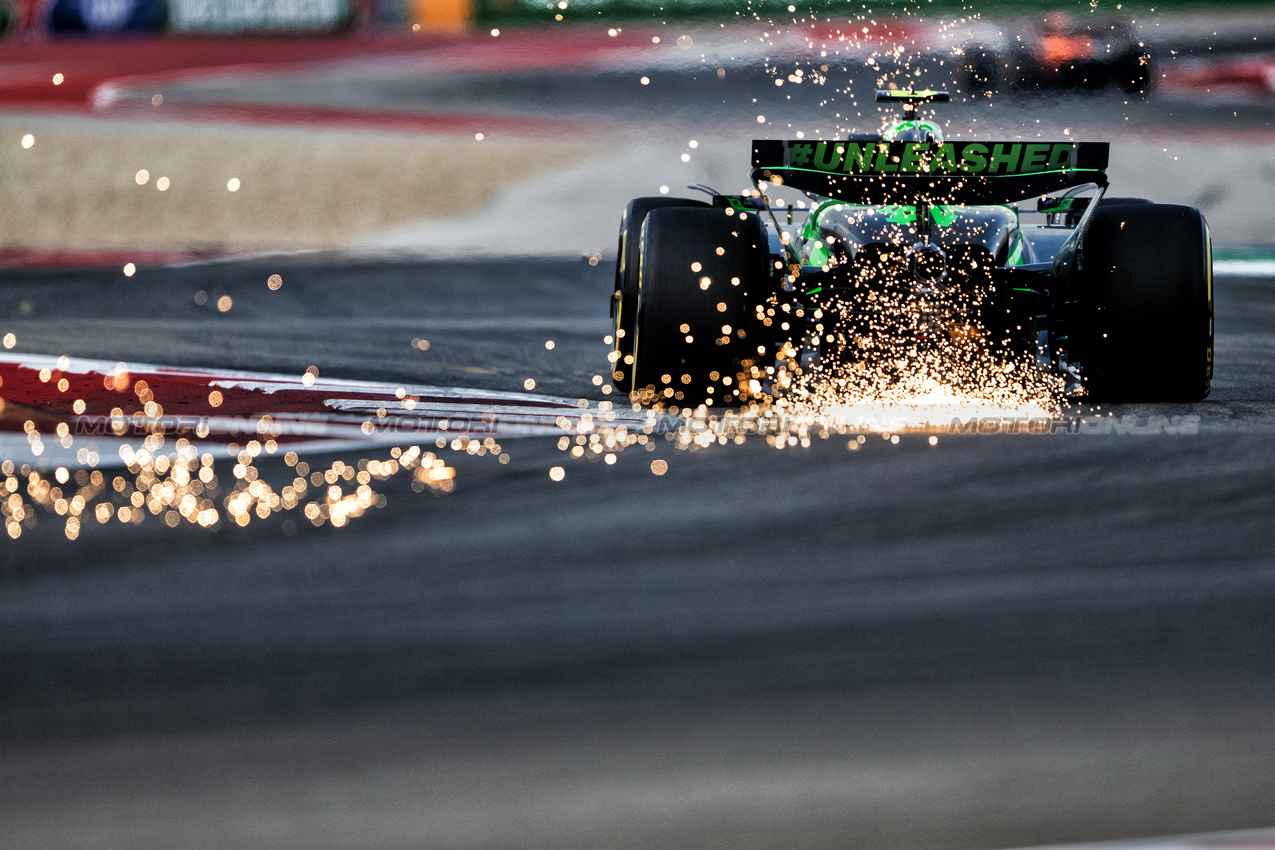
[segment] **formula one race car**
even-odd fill
[[[920,103],[949,101],[948,93],[880,91],[877,101],[902,103],[905,118],[881,134],[826,140],[763,140],[752,143],[753,190],[737,196],[709,192],[710,200],[653,196],[630,201],[621,223],[614,300],[614,349],[610,355],[613,387],[642,402],[670,406],[739,405],[780,396],[793,375],[821,370],[839,382],[867,373],[887,377],[910,368],[907,353],[944,354],[959,362],[975,346],[1021,368],[1016,376],[1045,375],[1066,385],[1070,396],[1105,401],[1196,401],[1210,393],[1213,344],[1212,262],[1209,226],[1196,208],[1106,196],[1108,143],[947,141],[935,123],[917,118]],[[801,197],[786,205],[775,199],[782,191]],[[1029,211],[1014,202],[1031,197]]]
[[[1113,83],[1130,95],[1146,92],[1153,79],[1150,53],[1126,21],[1075,19],[1062,12],[1056,11],[1045,15],[1042,25],[1013,40],[1001,39],[999,44],[968,44],[964,50],[963,72],[965,85],[972,91],[994,89],[1001,81],[1016,91],[1036,91],[1050,89],[1102,89]]]

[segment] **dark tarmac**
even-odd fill
[[[614,466],[572,460],[550,440],[508,441],[509,464],[457,455],[456,492],[438,498],[390,481],[385,506],[340,529],[302,527],[289,537],[277,519],[219,531],[91,524],[73,545],[50,520],[6,547],[0,581],[0,843],[16,847],[706,847],[998,847],[1271,825],[1275,755],[1275,524],[1275,331],[1270,279],[1217,280],[1218,366],[1214,394],[1200,405],[1116,407],[1116,416],[1199,416],[1198,434],[940,435],[904,434],[896,446],[873,435],[854,453],[841,437],[778,453],[760,440],[694,452],[628,449]],[[138,272],[6,272],[0,307],[26,351],[289,372],[319,361],[328,375],[517,390],[528,375],[547,393],[602,399],[590,380],[602,362],[611,269],[574,260],[414,264],[311,259],[247,261]],[[195,306],[194,291],[219,287],[235,299],[229,314]],[[277,271],[287,283],[277,294],[263,285]],[[652,458],[667,460],[667,475],[651,475]]]

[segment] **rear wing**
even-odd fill
[[[938,204],[963,205],[1012,203],[1034,195],[1052,194],[1080,184],[1095,184],[1106,189],[1109,143],[1077,142],[962,142],[950,143],[831,140],[759,140],[753,142],[753,181],[786,185],[802,191],[855,204]]]

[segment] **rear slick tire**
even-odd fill
[[[652,210],[673,207],[705,208],[710,206],[702,201],[678,197],[654,196],[633,199],[627,206],[621,220],[617,253],[615,287],[612,306],[614,320],[613,331],[612,385],[623,392],[628,392],[631,387],[631,357],[636,324],[641,229],[647,216]]]
[[[1087,398],[1107,402],[1189,402],[1203,400],[1210,392],[1213,367],[1213,322],[1211,241],[1207,223],[1198,209],[1177,205],[1132,203],[1098,208],[1083,240],[1076,270],[1076,289],[1080,318],[1078,354]]]
[[[643,226],[634,375],[638,399],[651,403],[692,407],[701,404],[730,406],[748,401],[753,368],[771,354],[755,309],[771,294],[768,241],[758,216],[719,208],[701,209],[671,208],[652,211]]]

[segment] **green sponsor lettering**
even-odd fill
[[[842,169],[846,173],[868,170],[871,168],[872,149],[870,145],[853,143],[846,143]]]
[[[1066,143],[1055,143],[1049,157],[1048,165],[1050,169],[1064,169],[1069,167],[1073,150],[1073,145]]]
[[[955,145],[948,143],[942,146],[938,156],[935,161],[931,163],[931,170],[946,173],[950,173],[959,171],[955,156]]]
[[[898,164],[891,157],[889,151],[889,145],[881,142],[878,146],[878,153],[873,168],[874,171],[882,173],[892,173],[898,171]]]
[[[1022,148],[1022,144],[1011,144],[1006,151],[1006,145],[996,144],[990,157],[989,170],[992,174],[1002,171],[1002,166],[1006,166],[1004,170],[1009,173],[1017,172]]]
[[[900,165],[900,172],[913,173],[920,171],[928,170],[925,155],[928,151],[930,146],[924,143],[912,142],[905,145]]]
[[[959,215],[959,208],[947,205],[935,205],[930,208],[931,214],[936,225],[944,228],[949,227],[955,222]]]
[[[1029,172],[1042,170],[1047,166],[1049,153],[1052,145],[1045,143],[1032,143],[1026,145],[1021,165],[1021,171]]]
[[[913,223],[916,218],[915,207],[911,206],[893,205],[889,205],[881,208],[880,212],[886,219],[892,223],[900,225],[907,225]]]
[[[798,167],[806,165],[809,161],[811,156],[812,145],[808,143],[796,143],[790,145],[789,154],[789,161],[791,166]]]
[[[960,170],[965,173],[975,173],[985,170],[987,163],[986,157],[987,151],[987,146],[980,143],[972,143],[966,145],[963,150]]]
[[[841,166],[841,154],[844,149],[839,146],[830,145],[825,142],[819,142],[815,148],[813,165],[817,169],[825,171],[835,171]]]

